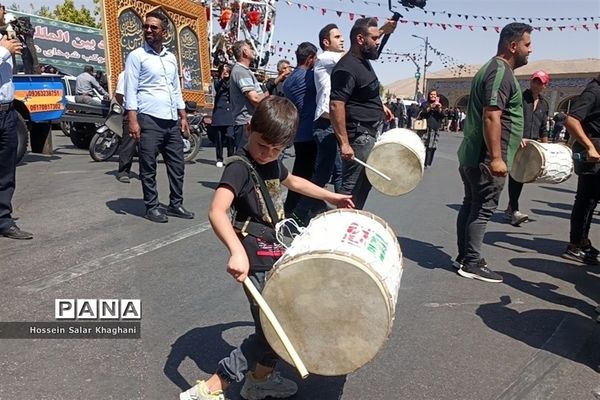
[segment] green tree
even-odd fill
[[[99,26],[96,22],[96,20],[92,14],[92,12],[84,6],[82,6],[78,9],[76,8],[73,0],[64,0],[63,4],[56,5],[56,6],[53,12],[55,19],[62,21],[68,22],[91,27],[98,28]]]

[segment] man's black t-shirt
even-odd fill
[[[262,221],[264,213],[268,214],[267,210],[261,210],[261,205],[258,199],[254,182],[246,165],[241,162],[232,162],[225,167],[219,186],[225,186],[232,190],[234,197],[232,208],[237,212],[236,219],[244,221],[248,218],[256,222]],[[284,217],[283,208],[283,199],[280,182],[288,178],[288,169],[278,160],[262,165],[255,163],[249,153],[244,149],[239,152],[250,160],[258,174],[263,179],[280,219]],[[273,264],[283,253],[282,246],[249,235],[243,236],[239,234],[240,238],[249,258],[251,270],[258,271],[269,270]]]
[[[584,132],[588,135],[594,138],[600,138],[600,81],[597,79],[593,79],[586,87],[582,93],[572,104],[569,112],[569,116],[573,117],[581,122]]]
[[[331,88],[330,101],[341,101],[346,103],[346,121],[354,121],[371,125],[383,121],[384,119],[383,105],[379,95],[379,90],[380,84],[370,62],[366,60],[358,58],[350,52],[341,58],[332,71],[331,80]]]

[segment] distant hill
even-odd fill
[[[593,58],[588,59],[566,60],[545,60],[533,61],[522,67],[516,70],[517,77],[525,77],[530,75],[537,70],[545,70],[551,77],[555,75],[589,73],[595,72],[600,74],[600,59]],[[389,91],[398,97],[407,98],[413,98],[415,91],[415,78],[411,77],[393,82],[384,86],[385,92]],[[427,73],[427,80],[434,78],[439,79],[458,79],[471,78],[477,72],[481,65],[468,65],[462,70],[466,71],[459,77],[455,76],[455,70],[447,69]],[[420,86],[422,85],[422,81],[420,81]]]

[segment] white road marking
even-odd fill
[[[57,171],[52,174],[80,174],[89,173],[93,173],[93,171],[87,170],[67,170],[63,171]]]
[[[56,286],[86,274],[94,272],[112,265],[156,250],[166,246],[211,229],[210,223],[206,221],[199,224],[162,238],[160,238],[114,253],[82,263],[60,271],[29,281],[17,287],[17,289],[28,293],[32,293],[41,291],[51,287]]]
[[[446,303],[437,303],[433,302],[424,304],[425,307],[433,308],[437,308],[444,307],[453,308],[458,306],[471,305],[481,305],[497,303],[499,301],[495,300],[496,301],[482,301],[462,302],[458,302],[454,303],[450,302]],[[510,304],[524,304],[524,302],[519,300],[513,300]]]

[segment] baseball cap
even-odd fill
[[[532,79],[538,78],[544,85],[548,84],[550,82],[550,78],[548,74],[544,71],[543,70],[539,70],[539,71],[534,72],[531,78]]]

